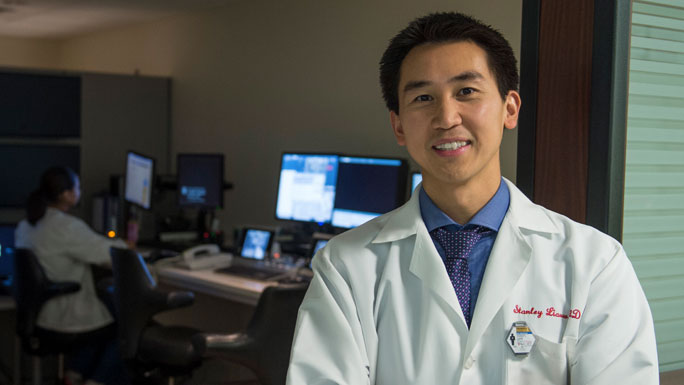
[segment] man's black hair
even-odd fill
[[[469,41],[474,43],[486,52],[489,68],[496,80],[502,99],[506,97],[509,91],[518,89],[519,78],[515,56],[510,45],[500,32],[476,19],[459,13],[449,12],[447,13],[435,13],[416,19],[394,37],[384,53],[380,62],[380,81],[384,100],[389,110],[399,113],[398,90],[401,65],[409,52],[416,46],[431,43],[443,43]]]

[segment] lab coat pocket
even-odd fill
[[[535,344],[531,352],[527,355],[522,355],[516,356],[509,350],[507,367],[506,384],[533,384],[538,385],[547,384],[552,385],[567,384],[568,365],[567,356],[567,346],[565,342],[561,343],[552,342],[535,334]]]

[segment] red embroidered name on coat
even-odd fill
[[[536,318],[542,318],[542,316],[561,318],[566,319],[570,318],[575,319],[579,319],[581,316],[581,311],[578,309],[572,309],[566,314],[557,312],[554,307],[550,307],[546,309],[546,313],[533,307],[529,309],[525,309],[517,305],[513,308],[513,313],[517,314],[530,315],[536,316]]]
[[[530,309],[524,309],[519,306],[520,305],[515,305],[513,312],[517,314],[535,315],[537,318],[541,318],[543,314],[542,310],[538,310],[533,307]]]

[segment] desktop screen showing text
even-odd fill
[[[149,208],[151,196],[151,180],[153,176],[153,161],[149,159],[130,153],[129,153],[127,161],[126,189],[125,196],[128,201],[134,202],[145,208]]]
[[[282,162],[276,214],[277,218],[282,219],[324,223],[330,221],[335,197],[335,186],[337,177],[338,155],[284,154]]]

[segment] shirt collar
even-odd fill
[[[458,224],[445,214],[442,210],[437,207],[421,186],[419,193],[420,212],[428,232],[440,227],[453,225],[458,229],[471,225],[476,225],[483,226],[495,231],[498,231],[508,209],[510,201],[510,193],[506,183],[502,180],[499,187],[495,194],[483,208],[479,210],[473,218],[469,222],[464,225]]]

